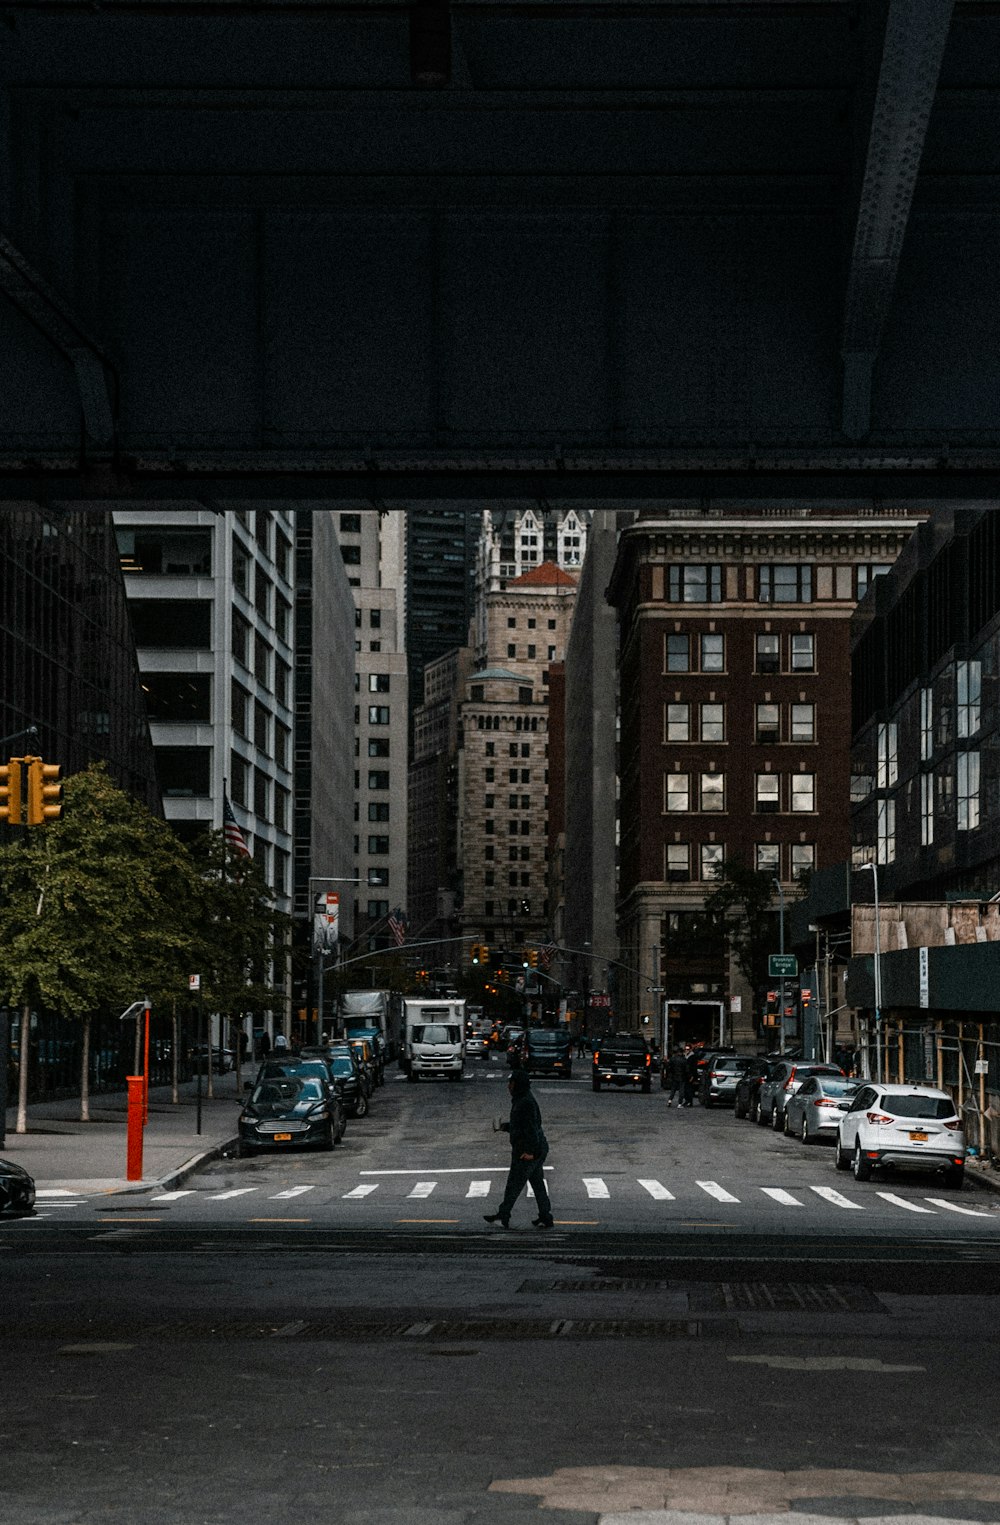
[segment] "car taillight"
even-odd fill
[[[647,1067],[651,1064],[651,1055],[647,1052],[645,1059],[645,1063]]]
[[[599,1061],[600,1056],[599,1051],[595,1049],[593,1053],[593,1062],[594,1066],[597,1066]]]
[[[894,1119],[891,1115],[883,1114],[879,1112],[868,1112],[866,1115],[868,1121],[873,1125],[880,1125],[893,1123]]]
[[[834,1100],[821,1098],[814,1101],[813,1104],[816,1108],[824,1107],[829,1108],[836,1108],[839,1104]]]
[[[944,1122],[944,1127],[952,1131],[959,1131],[962,1127],[962,1123],[960,1119],[956,1118]]]

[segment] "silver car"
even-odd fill
[[[829,1075],[813,1075],[806,1079],[797,1091],[790,1096],[785,1107],[784,1131],[799,1138],[804,1143],[813,1143],[823,1139],[834,1140],[843,1114],[839,1103],[853,1097],[863,1082]]]
[[[793,1059],[777,1062],[761,1087],[757,1122],[763,1126],[771,1126],[777,1133],[785,1130],[785,1104],[812,1074],[843,1078],[843,1071],[837,1066],[816,1061]]]

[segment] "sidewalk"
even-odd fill
[[[239,1102],[234,1073],[213,1077],[215,1098],[209,1102],[204,1092],[206,1080],[203,1076],[201,1135],[196,1134],[196,1081],[187,1082],[179,1088],[180,1103],[172,1104],[170,1086],[150,1089],[148,1123],[145,1129],[142,1182],[126,1181],[126,1093],[101,1094],[90,1099],[91,1122],[79,1122],[79,1098],[28,1106],[28,1134],[15,1134],[16,1108],[8,1109],[6,1142],[0,1149],[2,1155],[29,1170],[39,1188],[95,1193],[134,1192],[177,1185],[204,1160],[219,1157],[225,1145],[236,1139]]]

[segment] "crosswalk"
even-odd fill
[[[1000,1210],[939,1196],[905,1197],[889,1190],[857,1190],[854,1196],[825,1184],[796,1185],[795,1189],[768,1185],[737,1185],[732,1189],[718,1181],[705,1179],[667,1184],[655,1178],[616,1176],[613,1182],[597,1174],[568,1178],[559,1172],[551,1185],[561,1205],[585,1198],[588,1202],[608,1204],[609,1210],[650,1201],[685,1212],[706,1199],[717,1208],[734,1209],[763,1206],[793,1212],[820,1203],[840,1214],[889,1209],[923,1217],[957,1215],[1000,1222]],[[265,1184],[207,1190],[193,1186],[153,1193],[140,1199],[157,1207],[182,1202],[189,1207],[256,1197],[275,1202],[295,1202],[305,1207],[378,1201],[480,1200],[500,1194],[506,1172],[491,1169],[489,1174],[460,1169],[438,1170],[395,1170],[359,1172],[372,1179],[299,1183],[274,1191]],[[91,1196],[70,1190],[51,1188],[38,1191],[35,1217],[45,1217],[91,1206],[108,1206],[107,1195]]]

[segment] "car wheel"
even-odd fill
[[[598,1092],[601,1090],[601,1081],[596,1077],[592,1077],[592,1087],[593,1091]]]
[[[792,1129],[786,1107],[782,1115],[782,1131],[785,1136],[791,1136]]]
[[[835,1157],[834,1161],[836,1170],[847,1171],[850,1167],[850,1162],[849,1158],[842,1149],[840,1140],[838,1136],[835,1142]]]
[[[961,1190],[964,1182],[964,1166],[954,1166],[948,1168],[945,1172],[945,1185],[956,1190]]]
[[[253,1147],[241,1139],[237,1142],[236,1157],[240,1159],[244,1159],[249,1158],[253,1153]]]
[[[737,1100],[734,1104],[734,1120],[744,1120],[747,1116],[747,1109],[745,1105],[742,1108]]]
[[[369,1109],[368,1098],[362,1094],[358,1099],[354,1111],[354,1116],[358,1118],[364,1118],[367,1114]]]
[[[865,1182],[871,1179],[873,1166],[871,1161],[865,1158],[861,1149],[860,1141],[856,1141],[852,1162],[852,1172],[855,1180],[859,1182]]]
[[[758,1126],[765,1127],[771,1125],[771,1118],[765,1115],[762,1104],[757,1105],[755,1120]]]
[[[808,1144],[812,1141],[808,1129],[807,1117],[803,1114],[800,1132],[800,1139],[803,1144]]]
[[[333,1151],[335,1140],[333,1132],[332,1124],[331,1124],[320,1146],[321,1150],[325,1152]]]
[[[418,1078],[417,1074],[411,1069],[407,1072],[407,1080],[410,1082],[415,1083]]]
[[[776,1132],[782,1131],[784,1114],[779,1112],[776,1106],[772,1110],[770,1119],[772,1130]]]

